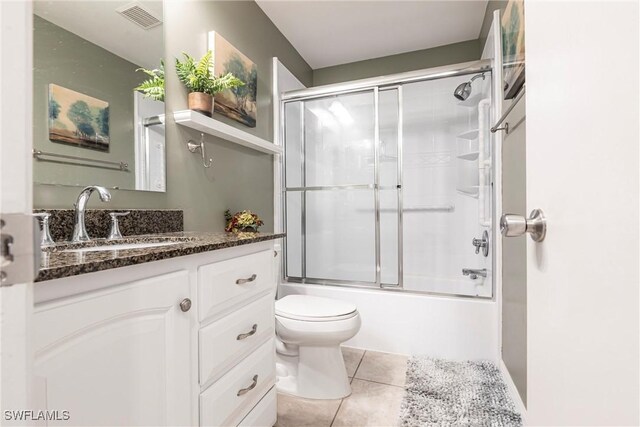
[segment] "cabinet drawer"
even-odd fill
[[[275,351],[274,340],[271,339],[260,347],[253,353],[232,369],[224,376],[212,385],[200,395],[200,424],[206,426],[224,426],[237,425],[252,409],[275,383]]]
[[[276,388],[274,387],[267,392],[267,393],[251,411],[240,423],[237,427],[270,427],[274,426],[277,420],[277,397]]]
[[[210,381],[219,377],[267,339],[275,336],[274,296],[270,292],[269,294],[201,329],[199,333],[199,364],[200,384],[203,385]]]
[[[200,321],[214,316],[222,311],[240,303],[245,300],[271,289],[275,289],[275,284],[272,272],[273,268],[273,251],[269,250],[198,267],[198,283],[199,317]]]

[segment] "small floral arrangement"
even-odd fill
[[[255,214],[248,210],[244,210],[231,215],[230,210],[226,210],[225,213],[226,226],[225,231],[230,232],[257,232],[259,227],[265,223]]]

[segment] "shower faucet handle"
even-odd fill
[[[473,238],[472,243],[472,245],[476,247],[475,252],[477,254],[479,254],[480,248],[486,246],[486,242],[485,241],[481,239]]]
[[[487,257],[489,253],[489,238],[487,230],[484,230],[481,239],[473,238],[472,241],[472,245],[476,247],[475,253],[478,254],[480,253],[480,249],[482,248],[484,257]]]

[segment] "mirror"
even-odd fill
[[[107,188],[164,192],[166,187],[164,104],[164,84],[160,85],[161,94],[153,97],[146,96],[137,89],[153,77],[139,69],[160,70],[164,49],[162,1],[77,1],[35,1],[33,22],[34,64],[33,110],[34,114],[34,161],[33,174],[35,183],[78,186],[101,184]]]

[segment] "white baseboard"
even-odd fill
[[[527,425],[527,410],[514,383],[510,374],[502,358],[499,363],[499,368],[502,375],[507,385],[508,390],[510,395],[522,417],[523,425]]]

